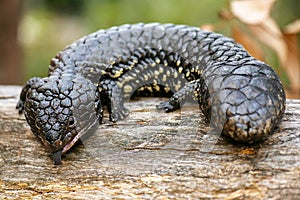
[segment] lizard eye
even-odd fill
[[[73,127],[76,123],[76,121],[74,117],[72,116],[70,116],[68,122],[69,127]]]

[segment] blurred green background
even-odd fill
[[[218,13],[226,4],[228,0],[91,0],[87,1],[81,0],[27,0],[25,3],[24,17],[21,24],[20,34],[20,38],[24,48],[24,62],[25,72],[24,81],[32,76],[45,76],[46,74],[49,61],[56,53],[74,40],[86,34],[103,28],[107,28],[114,25],[118,25],[126,23],[149,22],[167,22],[187,24],[195,26],[199,26],[202,24],[218,22]]]
[[[222,33],[231,37],[231,24],[238,20],[227,20],[222,17],[223,12],[229,9],[229,4],[230,0],[87,0],[2,0],[2,6],[5,6],[5,2],[15,2],[20,4],[20,18],[18,24],[17,40],[22,49],[20,59],[22,74],[20,80],[16,79],[15,83],[22,84],[32,76],[47,76],[48,67],[50,59],[58,52],[73,41],[83,36],[96,30],[126,23],[149,22],[166,22],[196,26],[210,25],[214,27],[214,31]],[[272,10],[272,15],[281,28],[299,17],[300,0],[278,0]],[[271,57],[266,61],[271,65],[277,65],[277,59]],[[2,26],[1,31],[6,31]]]
[[[186,24],[194,26],[200,26],[204,24],[215,24],[220,23],[219,12],[223,9],[228,7],[229,0],[91,0],[87,1],[83,0],[27,0],[23,2],[24,8],[23,18],[20,25],[20,40],[24,49],[24,64],[25,72],[23,81],[33,76],[45,76],[47,73],[47,68],[49,61],[57,52],[76,39],[86,34],[103,28],[107,28],[114,25],[118,25],[126,23],[149,22],[170,22],[178,24]],[[282,0],[277,2],[273,12],[276,18],[282,26],[292,21],[295,17],[295,13],[299,11],[299,7],[296,7],[292,4],[300,1],[297,0]],[[227,35],[231,33],[226,28],[226,24],[223,25],[224,30],[217,30]],[[290,1],[290,3],[285,2]]]

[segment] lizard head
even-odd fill
[[[102,112],[100,104],[96,97],[96,86],[90,81],[79,75],[73,73],[57,76],[54,74],[46,78],[38,78],[36,82],[32,84],[27,93],[24,108],[25,117],[30,126],[32,131],[46,146],[53,154],[53,157],[55,164],[61,164],[61,154],[69,150],[79,139],[84,134],[97,124],[98,120],[102,119]]]

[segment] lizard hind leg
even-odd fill
[[[168,101],[162,102],[158,105],[156,106],[158,110],[163,110],[166,112],[170,112],[174,111],[178,109],[187,101],[192,98],[193,99],[197,101],[198,101],[198,95],[197,91],[200,85],[199,81],[197,80],[195,80],[188,83],[178,91],[174,93],[174,94]]]

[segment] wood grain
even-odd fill
[[[125,103],[131,111],[130,117],[115,124],[111,123],[106,117],[103,123],[96,132],[63,156],[63,166],[54,166],[50,155],[30,130],[23,115],[19,115],[15,108],[20,87],[14,86],[0,86],[0,199],[62,198],[83,199],[229,199],[298,199],[300,194],[300,100],[288,100],[286,113],[282,122],[279,127],[267,140],[262,143],[250,146],[233,143],[222,137],[218,139],[210,152],[204,151],[215,143],[206,133],[209,129],[196,105],[186,105],[179,111],[167,114],[156,110],[154,106],[164,99],[158,98],[143,98]]]

